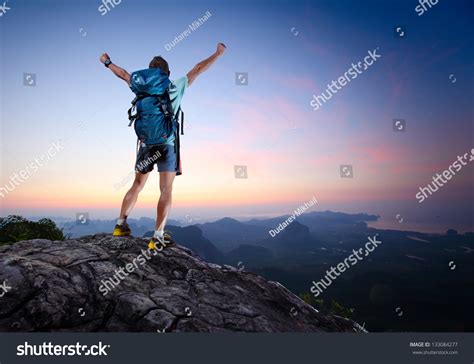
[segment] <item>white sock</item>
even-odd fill
[[[155,230],[154,235],[154,237],[160,240],[163,240],[164,236],[164,230]]]
[[[117,221],[117,225],[122,225],[126,222],[126,218],[124,219],[118,218]]]

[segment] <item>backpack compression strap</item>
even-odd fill
[[[128,111],[128,117],[130,121],[128,126],[130,127],[139,117],[140,115],[137,109],[136,108],[136,103],[143,98],[151,96],[152,95],[144,94],[143,95],[137,96],[133,99],[131,108]]]
[[[132,107],[128,111],[128,117],[130,121],[128,126],[131,127],[132,124],[140,117],[140,113],[136,110],[136,103],[140,100],[147,97],[157,97],[156,103],[160,105],[160,108],[165,116],[166,119],[169,115],[169,114],[165,106],[162,102],[163,97],[160,95],[155,95],[143,94],[139,96],[136,96],[132,102]],[[176,115],[177,120],[181,120],[180,127],[181,131],[180,132],[181,135],[184,135],[184,113],[180,105]],[[166,97],[170,98],[168,92]],[[172,109],[170,113],[173,113]]]
[[[168,110],[167,105],[171,103],[169,99],[169,95],[167,92],[163,95],[142,94],[134,98],[131,103],[132,105],[128,112],[129,123],[129,127],[140,117],[140,113],[136,107],[137,102],[145,98],[150,97],[156,97],[155,105],[159,107],[161,111],[164,115],[167,121],[172,113],[172,110]]]

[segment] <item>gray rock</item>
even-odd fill
[[[0,284],[5,281],[10,288],[0,299],[0,331],[123,332],[358,332],[365,331],[353,321],[333,315],[321,314],[277,282],[269,282],[255,274],[230,267],[206,263],[188,249],[179,246],[167,248],[160,252],[147,250],[146,240],[132,237],[121,238],[102,234],[63,241],[51,241],[43,239],[24,241],[0,248]]]

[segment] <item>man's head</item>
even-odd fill
[[[163,71],[168,74],[169,77],[170,73],[169,68],[167,61],[163,58],[160,56],[155,56],[151,61],[149,65],[149,68],[159,68]]]

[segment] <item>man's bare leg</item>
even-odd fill
[[[126,219],[126,218],[132,210],[136,203],[138,198],[138,195],[144,187],[150,173],[150,172],[145,174],[137,173],[135,175],[135,179],[132,186],[128,191],[124,197],[121,208],[120,215],[120,219]]]
[[[176,172],[160,172],[160,190],[161,194],[157,206],[157,210],[156,231],[163,231],[165,227],[167,218],[172,204],[172,190],[174,179],[176,175]]]

